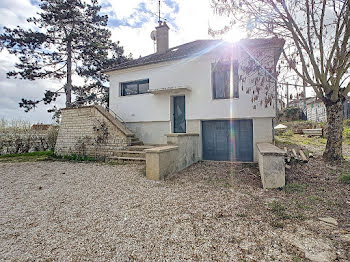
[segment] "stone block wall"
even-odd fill
[[[62,118],[55,148],[55,153],[59,155],[76,154],[97,157],[108,156],[112,155],[114,151],[119,150],[130,144],[132,133],[123,126],[120,122],[116,120],[106,111],[102,108],[97,106],[86,106],[86,107],[62,109]]]
[[[264,189],[285,187],[285,163],[284,156],[285,152],[277,147],[269,143],[258,143],[257,145],[259,153],[259,170],[263,187]]]

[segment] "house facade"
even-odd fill
[[[201,158],[205,160],[212,160],[257,162],[257,149],[256,144],[260,142],[272,142],[273,136],[273,119],[276,113],[274,101],[270,99],[274,91],[275,84],[272,74],[284,44],[284,40],[278,39],[261,39],[243,40],[234,45],[218,40],[200,40],[192,42],[173,48],[168,49],[168,27],[164,22],[157,27],[157,53],[128,62],[106,71],[110,78],[109,108],[115,112],[135,135],[146,144],[166,144],[166,134],[173,133],[196,133],[200,135],[200,146]]]

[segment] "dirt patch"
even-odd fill
[[[185,261],[333,261],[348,261],[350,257],[349,244],[346,237],[349,223],[349,186],[338,181],[334,170],[324,173],[320,167],[320,160],[316,159],[307,164],[293,164],[292,170],[287,173],[288,182],[295,185],[283,190],[262,190],[257,166],[212,162],[198,163],[174,175],[167,180],[158,182],[146,180],[142,175],[141,167],[136,165],[111,166],[107,164],[55,162],[16,163],[0,163],[0,178],[2,182],[0,189],[0,257],[7,261],[42,261]],[[338,221],[338,226],[329,225],[317,218],[330,216]]]

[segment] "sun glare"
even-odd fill
[[[232,43],[238,42],[240,40],[246,37],[245,33],[240,29],[235,27],[229,31],[223,35],[222,34],[222,39],[225,41]]]

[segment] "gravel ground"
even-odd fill
[[[273,222],[276,216],[269,207],[269,203],[291,199],[285,192],[276,190],[268,191],[261,189],[256,167],[252,166],[235,166],[231,164],[212,162],[204,162],[196,164],[176,174],[167,180],[158,182],[146,180],[143,176],[142,167],[138,165],[113,165],[91,163],[48,162],[30,162],[26,163],[0,163],[0,261],[7,261],[262,261],[349,261],[349,243],[341,237],[346,236],[347,220],[336,217],[342,223],[337,227],[323,223],[312,217],[302,220],[288,218],[283,220],[284,225],[275,227]]]

